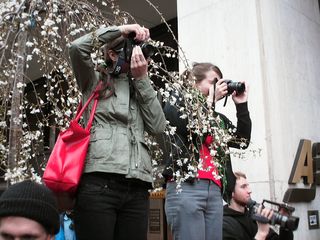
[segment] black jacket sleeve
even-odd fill
[[[233,129],[237,129],[236,130],[234,134],[234,137],[228,144],[229,147],[238,148],[244,149],[247,148],[250,142],[252,125],[247,103],[247,102],[244,103],[236,104],[237,116],[237,126],[235,127],[232,123],[227,117],[222,114],[220,114],[225,124],[226,129],[231,129],[231,134]]]
[[[266,239],[267,240],[292,240],[294,239],[293,234],[293,232],[289,230],[283,229],[285,228],[280,227],[280,230],[279,235],[272,229],[270,227],[270,230]]]

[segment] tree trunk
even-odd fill
[[[22,104],[24,86],[23,88],[24,80],[25,66],[26,58],[25,60],[26,55],[26,51],[27,31],[23,31],[19,33],[17,44],[18,43],[16,71],[14,77],[12,85],[12,91],[11,114],[10,119],[9,142],[8,165],[9,169],[13,169],[17,165],[17,161],[20,161],[19,157],[21,148],[22,128],[23,121],[22,114],[22,110],[19,108]]]

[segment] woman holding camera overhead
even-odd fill
[[[151,134],[156,134],[164,131],[166,121],[156,93],[151,85],[148,75],[148,64],[139,44],[149,39],[149,30],[137,24],[126,25],[103,28],[83,36],[72,42],[69,51],[73,69],[76,79],[83,96],[83,103],[87,100],[101,80],[99,99],[92,126],[89,149],[87,155],[85,167],[77,194],[74,215],[75,230],[78,240],[91,239],[125,240],[130,239],[142,240],[147,239],[147,226],[149,199],[148,189],[152,188],[152,172],[151,161],[144,138],[145,131]],[[96,68],[90,56],[97,44],[102,47],[104,54],[104,63]],[[125,49],[127,41],[135,41],[131,49]],[[134,32],[134,39],[128,39],[129,34]],[[88,121],[88,112],[83,120]],[[128,52],[133,55],[127,57]]]
[[[197,93],[197,99],[189,100],[190,93],[183,89],[172,90],[171,98],[176,101],[167,100],[164,110],[167,119],[170,125],[176,128],[175,135],[171,138],[172,146],[167,146],[171,151],[166,160],[167,164],[163,174],[167,181],[166,186],[166,197],[165,208],[167,221],[172,231],[175,240],[218,240],[222,239],[223,206],[221,193],[228,190],[228,184],[235,181],[231,166],[231,162],[228,147],[245,148],[249,145],[251,133],[251,121],[247,105],[247,99],[248,91],[243,83],[239,83],[242,87],[233,89],[223,77],[219,68],[211,63],[195,63],[191,70],[186,70],[182,75],[183,81],[193,83],[193,87]],[[214,106],[217,101],[228,95],[231,94],[237,110],[237,128],[233,125],[227,117],[215,111]],[[204,130],[206,122],[212,124],[212,129],[222,129],[223,132],[232,129],[229,133],[232,137],[218,143],[219,136]],[[194,108],[192,104],[202,102],[200,107],[190,111],[185,114],[180,109]],[[206,117],[197,120],[198,116]],[[189,114],[188,119],[184,116]],[[198,121],[199,126],[195,125]]]

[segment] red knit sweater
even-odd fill
[[[209,179],[216,183],[221,189],[222,185],[220,179],[216,179],[215,176],[218,176],[218,169],[214,165],[212,156],[210,155],[210,151],[209,147],[212,143],[213,141],[213,137],[209,135],[202,144],[199,153],[200,159],[202,159],[202,168],[198,170],[198,178],[203,179]]]

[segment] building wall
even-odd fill
[[[281,202],[285,192],[289,186],[288,181],[300,139],[308,139],[314,142],[320,142],[320,113],[319,109],[320,95],[320,25],[319,0],[201,0],[197,1],[187,0],[177,0],[178,18],[178,30],[179,42],[189,62],[198,61],[209,61],[218,65],[224,73],[224,77],[236,81],[245,80],[250,84],[249,107],[253,123],[252,144],[243,156],[232,158],[234,170],[240,170],[246,173],[251,184],[253,193],[253,198],[259,201],[265,198]],[[296,209],[294,214],[300,217],[299,227],[295,234],[295,239],[318,239],[319,229],[313,230],[308,229],[307,210],[319,210],[320,202],[319,198],[320,190],[318,186],[315,200],[309,203],[298,203],[292,204]],[[235,107],[230,97],[226,107],[222,106],[222,101],[217,105],[217,110],[223,112],[235,123]],[[184,67],[181,62],[180,71]],[[300,187],[305,187],[302,183]]]

